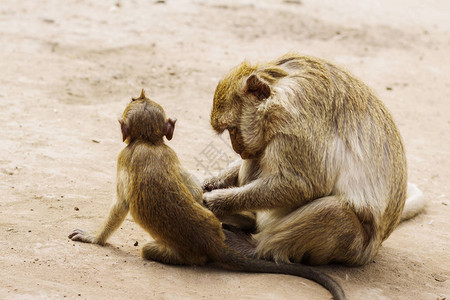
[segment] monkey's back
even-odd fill
[[[162,142],[157,144],[142,142],[136,142],[128,145],[121,153],[119,157],[129,175],[130,187],[128,203],[130,208],[130,212],[135,221],[141,226],[155,239],[189,256],[189,253],[196,254],[202,253],[208,255],[211,250],[216,248],[224,239],[220,223],[214,215],[196,202],[183,180],[180,172],[181,166],[176,154],[171,148]]]
[[[289,75],[281,86],[293,92],[294,97],[288,97],[292,107],[296,107],[296,113],[291,113],[290,132],[295,131],[300,143],[306,143],[307,150],[317,152],[316,165],[312,165],[311,178],[317,177],[317,182],[330,181],[332,190],[324,191],[325,196],[329,192],[343,196],[349,205],[353,207],[361,219],[375,218],[381,221],[375,223],[384,224],[382,228],[375,228],[381,239],[386,239],[398,222],[406,199],[406,180],[407,176],[405,152],[400,134],[391,115],[385,106],[366,84],[342,68],[324,60],[301,55],[288,55],[274,62],[287,71]],[[299,165],[305,166],[309,162],[303,162]],[[369,217],[368,213],[375,215]],[[303,159],[301,154],[299,160]]]
[[[240,122],[240,128],[247,147],[259,148],[262,141],[268,141],[265,150],[265,156],[261,160],[261,164],[267,173],[280,173],[307,183],[311,187],[311,194],[306,197],[312,200],[330,195],[337,195],[354,210],[360,220],[368,220],[375,225],[371,233],[377,240],[385,240],[399,221],[406,197],[406,180],[407,176],[405,152],[400,134],[388,110],[368,86],[344,69],[325,60],[296,54],[288,54],[276,60],[250,69],[245,62],[238,69],[247,69],[269,83],[272,91],[269,97],[260,104],[256,111],[250,106],[243,107],[243,116]],[[218,127],[229,117],[226,112],[232,109],[225,106],[222,112],[212,112],[212,123]],[[226,80],[218,84],[217,90],[224,93],[222,85],[227,84]],[[232,71],[230,77],[241,76],[242,71]],[[215,101],[224,102],[223,98],[215,95]],[[236,90],[242,85],[236,84]]]

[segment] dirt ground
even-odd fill
[[[165,108],[168,115],[178,118],[174,139],[168,143],[178,154],[183,164],[201,179],[217,172],[236,156],[230,148],[228,137],[217,137],[208,125],[214,87],[225,72],[245,59],[255,62],[275,58],[291,50],[325,58],[342,65],[369,84],[387,105],[397,122],[405,142],[409,167],[409,181],[416,183],[424,193],[427,203],[424,213],[400,225],[386,241],[373,262],[363,267],[351,268],[335,265],[321,267],[342,284],[349,299],[434,299],[450,297],[450,60],[450,2],[442,0],[350,1],[275,0],[215,1],[210,0],[118,1],[71,0],[62,2],[54,0],[24,1],[2,0],[0,4],[0,244],[0,299],[42,298],[231,299],[330,299],[328,292],[317,284],[294,276],[234,273],[211,268],[175,267],[140,259],[140,248],[149,238],[129,217],[105,247],[72,242],[66,237],[71,230],[78,228],[94,231],[103,221],[114,195],[116,158],[123,145],[117,120],[131,96],[137,96],[142,88]]]

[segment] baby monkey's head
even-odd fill
[[[167,118],[163,109],[160,105],[146,97],[143,89],[139,98],[132,98],[132,100],[125,109],[121,119],[119,119],[124,142],[128,144],[134,141],[139,140],[155,143],[161,141],[165,135],[168,140],[172,138],[175,125],[176,119]]]

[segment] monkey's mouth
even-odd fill
[[[230,137],[231,142],[233,150],[238,154],[241,154],[245,149],[242,136],[238,128],[234,127],[229,127],[228,130]]]
[[[238,154],[240,155],[242,159],[252,159],[256,158],[261,154],[259,153],[254,153],[247,151],[244,143],[242,135],[240,131],[237,127],[229,127],[231,128],[227,128],[227,129],[229,133],[232,146],[233,150]]]

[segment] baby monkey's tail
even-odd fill
[[[276,262],[245,257],[231,248],[226,246],[225,250],[220,253],[215,264],[226,269],[236,271],[242,271],[258,273],[270,273],[294,275],[314,281],[327,289],[333,296],[337,300],[346,300],[345,294],[341,286],[332,278],[323,272],[314,267],[298,264],[274,263]]]

